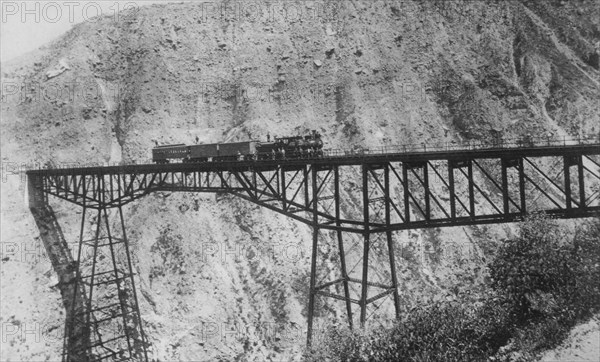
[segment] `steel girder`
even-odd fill
[[[364,163],[369,167],[388,164],[393,191],[389,199],[392,217],[389,224],[374,220],[368,224],[369,230],[381,232],[410,229],[517,221],[530,211],[544,211],[560,218],[593,216],[599,213],[598,192],[591,187],[586,187],[586,179],[597,180],[600,176],[595,156],[582,154],[574,156],[476,158],[402,162]],[[121,206],[156,191],[175,192],[220,192],[232,194],[311,225],[313,221],[309,214],[314,211],[313,194],[309,178],[311,170],[335,166],[341,169],[356,167],[351,165],[308,165],[281,165],[262,169],[258,167],[234,168],[215,171],[198,170],[133,173],[55,174],[51,172],[29,175],[30,200],[34,203],[49,195],[89,208],[109,208]],[[327,219],[322,228],[359,233],[364,232],[365,224],[361,217],[336,216],[332,211],[319,210],[319,217]],[[539,164],[546,159],[555,167]],[[538,198],[527,197],[538,193]]]

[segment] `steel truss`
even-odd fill
[[[489,154],[477,152],[441,155],[436,153],[398,157],[394,155],[356,160],[347,158],[261,162],[226,162],[210,164],[180,164],[28,171],[30,207],[35,208],[47,202],[47,196],[52,195],[83,207],[77,279],[84,299],[82,310],[73,310],[71,325],[83,324],[87,332],[82,335],[68,334],[66,345],[82,347],[68,349],[66,360],[80,360],[78,357],[147,360],[146,342],[141,323],[122,208],[126,204],[153,192],[224,192],[244,199],[309,225],[313,229],[308,319],[307,344],[311,344],[317,298],[331,298],[344,302],[349,326],[354,327],[353,315],[357,313],[360,326],[364,326],[369,316],[368,305],[391,301],[398,317],[399,299],[393,233],[400,230],[520,221],[528,212],[543,211],[557,218],[600,216],[600,174],[599,147],[567,146],[556,150]],[[325,244],[336,245],[339,262],[339,278],[325,282],[318,281],[319,247]],[[385,251],[389,272],[382,277],[369,272],[374,250]],[[348,255],[357,245],[347,248],[348,241],[357,240],[361,271],[357,273],[348,264]],[[95,213],[96,232],[91,240],[85,239],[85,223],[90,212]],[[82,245],[92,245],[92,258],[81,255]],[[108,338],[102,328],[124,332]],[[102,296],[112,296],[113,304],[101,304]],[[112,213],[117,215],[116,227],[108,221]],[[84,344],[74,342],[78,338],[87,340]],[[362,195],[360,200],[352,198],[358,194]]]
[[[311,195],[313,237],[309,299],[307,344],[311,346],[313,333],[313,322],[315,310],[315,298],[319,296],[344,301],[349,325],[353,329],[353,304],[358,305],[360,326],[364,327],[367,317],[367,306],[389,295],[393,295],[393,301],[397,317],[399,313],[399,300],[394,247],[391,230],[381,233],[371,231],[371,225],[391,225],[391,207],[389,175],[390,164],[376,165],[360,165],[361,183],[363,221],[356,227],[362,227],[361,239],[363,248],[359,261],[362,265],[362,271],[359,278],[350,275],[355,268],[347,269],[347,251],[343,235],[348,233],[341,228],[342,221],[340,209],[342,197],[340,190],[342,183],[339,166],[325,167],[311,167],[312,190]],[[328,241],[322,230],[332,225],[331,221],[320,214],[332,214],[336,217],[333,223],[336,227],[334,239],[337,239],[340,267],[340,278],[323,283],[317,281],[317,269],[319,242]],[[369,280],[369,254],[374,245],[382,242],[386,244],[389,259],[390,273],[390,280],[386,282]],[[351,294],[350,282],[360,287],[359,295],[355,296]],[[330,289],[343,289],[343,295]],[[369,294],[369,286],[377,292]]]
[[[73,296],[71,319],[67,324],[64,361],[101,361],[105,360],[118,361],[132,360],[137,361],[147,361],[147,343],[141,320],[128,241],[126,234],[122,207],[118,206],[111,211],[104,205],[89,207],[84,205],[82,214],[75,289],[81,292]],[[89,223],[95,224],[90,238],[87,229]],[[75,299],[82,298],[80,302]]]

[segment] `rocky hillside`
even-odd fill
[[[337,2],[251,2],[252,6],[227,2],[154,5],[78,25],[57,41],[2,66],[2,150],[3,173],[2,196],[2,242],[17,244],[19,252],[2,255],[2,322],[19,327],[3,341],[2,360],[56,360],[61,352],[64,312],[50,258],[43,256],[32,261],[20,254],[29,247],[42,253],[40,231],[22,200],[23,180],[12,172],[14,164],[107,163],[146,163],[154,144],[232,141],[298,134],[316,128],[325,138],[329,148],[486,140],[498,133],[508,137],[526,134],[577,135],[598,134],[600,121],[600,11],[596,1],[479,1],[455,2],[346,0]],[[311,238],[309,228],[237,199],[218,195],[153,194],[126,208],[126,219],[139,281],[141,311],[155,360],[299,360],[304,341]],[[406,232],[397,234],[398,268],[403,308],[409,309],[416,303],[469,290],[485,280],[484,262],[494,249],[494,241],[511,235],[511,225]],[[80,213],[56,200],[53,205],[67,241],[77,241]],[[343,304],[328,300],[320,304],[322,316],[342,320]],[[334,248],[319,249],[324,274],[335,275]],[[296,254],[269,253],[268,248],[293,245]],[[393,307],[388,301],[376,314],[386,317]],[[39,338],[20,332],[40,325]],[[267,250],[250,256],[248,250]]]

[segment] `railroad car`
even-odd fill
[[[322,157],[323,142],[319,133],[313,130],[309,135],[303,136],[281,137],[274,137],[273,141],[269,140],[265,142],[255,140],[243,142],[190,145],[180,144],[159,146],[152,149],[153,162],[158,163],[183,162],[204,162],[227,161],[243,161],[258,160],[311,158]]]

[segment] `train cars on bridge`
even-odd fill
[[[323,153],[323,142],[319,133],[314,130],[309,135],[275,138],[266,142],[258,141],[252,141],[228,143],[221,143],[190,145],[181,144],[160,146],[152,149],[153,162],[159,164],[174,162],[199,162],[263,160],[270,159],[291,159],[321,157]]]

